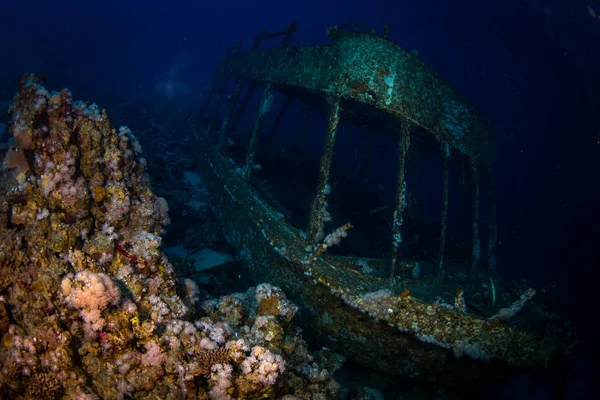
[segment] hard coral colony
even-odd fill
[[[282,398],[319,399],[338,397],[340,387],[331,377],[341,362],[314,362],[301,335],[292,322],[297,309],[279,289],[265,283],[245,292],[202,301],[199,313],[194,313],[194,292],[179,297],[174,269],[159,249],[163,228],[168,222],[166,201],[153,195],[144,173],[145,162],[141,155],[141,148],[129,128],[114,129],[108,118],[96,105],[73,101],[69,91],[49,92],[35,76],[25,76],[10,108],[10,128],[15,144],[3,162],[0,190],[0,293],[6,294],[0,298],[0,398],[14,398],[19,393],[42,399],[203,398],[224,399]]]

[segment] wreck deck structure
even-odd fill
[[[438,248],[431,281],[420,285],[421,291],[453,286],[445,281],[449,264],[444,261],[449,199],[449,168],[451,157],[461,157],[471,179],[472,206],[470,259],[465,262],[470,279],[475,282],[482,264],[486,265],[487,279],[494,290],[491,276],[496,238],[496,222],[492,174],[494,150],[489,126],[480,113],[437,73],[423,63],[415,53],[407,51],[387,39],[389,27],[382,36],[361,24],[347,24],[328,28],[329,45],[291,46],[291,38],[297,27],[293,24],[280,33],[260,32],[249,52],[240,52],[241,41],[228,48],[228,54],[223,58],[202,110],[207,129],[198,139],[198,167],[213,196],[212,207],[225,228],[227,236],[254,279],[279,285],[306,310],[302,321],[328,346],[364,365],[388,373],[447,384],[462,386],[501,380],[522,369],[543,367],[572,350],[569,344],[553,332],[533,332],[505,324],[496,314],[485,318],[464,308],[464,293],[460,289],[453,302],[425,301],[410,291],[410,271],[418,263],[401,258],[403,217],[407,203],[406,160],[412,143],[418,142],[437,147],[443,159],[443,195]],[[374,276],[361,270],[358,258],[330,255],[329,248],[345,236],[352,226],[350,221],[329,234],[324,235],[324,223],[330,220],[327,198],[331,192],[330,175],[341,118],[363,126],[374,126],[396,137],[397,149],[396,193],[389,237],[390,259],[373,260],[385,274]],[[264,136],[270,137],[292,101],[306,103],[326,114],[328,122],[317,184],[306,227],[294,226],[250,184],[258,149]],[[237,164],[225,152],[254,91],[262,88],[257,114],[247,144],[245,159]],[[271,110],[274,92],[285,94],[285,99],[268,135],[262,134],[265,116]],[[487,184],[487,221],[482,222],[480,212],[480,180]],[[511,306],[516,313],[533,295],[534,291],[527,291]],[[283,38],[281,47],[259,49],[266,39]],[[481,246],[480,227],[482,223],[487,224],[485,246]],[[481,263],[481,254],[486,254],[488,261]]]

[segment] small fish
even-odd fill
[[[598,19],[598,16],[596,12],[593,8],[588,5],[587,6],[588,12],[591,17],[595,19]]]

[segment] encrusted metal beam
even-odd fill
[[[480,187],[480,175],[478,167],[473,163],[471,163],[473,199],[472,200],[472,246],[471,259],[469,267],[469,275],[470,279],[476,279],[477,275],[477,269],[480,259],[480,252],[481,250],[479,234]]]
[[[240,103],[240,107],[238,109],[229,129],[230,132],[234,132],[240,119],[242,114],[244,113],[255,90],[257,86],[257,82],[251,81],[250,87],[248,89],[243,99]]]
[[[222,74],[221,78],[221,82],[216,90],[218,95],[217,102],[215,106],[213,115],[209,124],[206,131],[211,131],[212,127],[218,119],[218,114],[220,106],[221,101],[230,76],[232,66],[226,67],[228,66],[224,65],[219,69]],[[243,41],[242,39],[233,45],[228,47],[228,56],[236,55],[241,47]]]
[[[393,216],[392,231],[392,254],[390,280],[395,279],[396,269],[398,259],[399,247],[402,241],[402,234],[401,232],[404,210],[406,206],[406,198],[405,161],[410,145],[410,138],[411,130],[415,127],[405,122],[400,128],[398,136],[398,155],[397,178],[397,184],[396,203]]]
[[[252,51],[256,51],[264,40],[282,36],[284,37],[281,48],[287,47],[291,40],[293,34],[296,30],[296,24],[294,21],[283,31],[270,34],[264,29],[257,35],[253,44]],[[222,143],[224,136],[228,134],[229,125],[232,113],[234,112],[237,100],[241,92],[241,88],[243,84],[243,80],[241,78],[237,83],[231,97],[231,102],[226,116],[223,121],[220,131],[220,143]],[[251,97],[256,86],[256,82],[252,81],[252,84],[246,96],[242,102],[240,108],[233,119],[231,130],[234,130],[238,122],[241,115],[245,110],[249,100]],[[229,76],[230,69],[227,69],[227,79]]]
[[[496,261],[495,256],[495,247],[497,239],[497,225],[496,212],[495,193],[493,171],[491,168],[488,172],[488,193],[489,211],[488,234],[488,278],[492,278],[495,268]]]
[[[447,226],[448,206],[448,201],[449,197],[448,193],[449,179],[449,172],[450,154],[451,156],[450,147],[447,143],[442,146],[444,164],[443,165],[444,170],[443,187],[442,212],[441,221],[440,243],[438,253],[438,267],[437,283],[442,285],[444,277],[444,270],[443,266],[446,235]]]
[[[255,122],[252,134],[246,156],[245,164],[243,170],[243,176],[246,180],[250,177],[252,169],[253,169],[257,142],[262,126],[265,114],[269,111],[273,101],[273,95],[271,87],[271,84],[267,84],[263,92],[258,113]]]
[[[219,131],[219,146],[221,147],[228,132],[228,127],[231,120],[231,117],[234,111],[237,104],[237,101],[241,92],[243,82],[242,80],[238,80],[229,100],[230,101],[228,110],[225,116],[222,121],[221,127]]]
[[[326,213],[326,199],[329,193],[326,188],[329,181],[331,165],[334,153],[337,131],[340,118],[340,99],[339,95],[332,95],[329,100],[329,106],[330,110],[328,124],[328,130],[326,136],[324,151],[320,164],[320,171],[315,198],[312,205],[309,219],[308,234],[309,241],[314,244],[317,240],[319,231],[322,227]]]

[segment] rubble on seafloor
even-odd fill
[[[331,377],[344,359],[324,349],[314,358],[293,321],[297,308],[279,288],[264,283],[245,292],[211,299],[199,299],[197,286],[192,280],[178,281],[170,263],[160,251],[161,235],[169,221],[167,201],[155,196],[149,186],[139,143],[128,127],[114,128],[105,113],[95,105],[72,100],[70,91],[49,92],[36,76],[24,76],[19,91],[10,106],[8,130],[14,142],[6,149],[1,171],[0,192],[0,398],[77,399],[175,399],[184,398],[243,399],[273,398],[292,399],[318,399],[337,398],[341,386]]]

